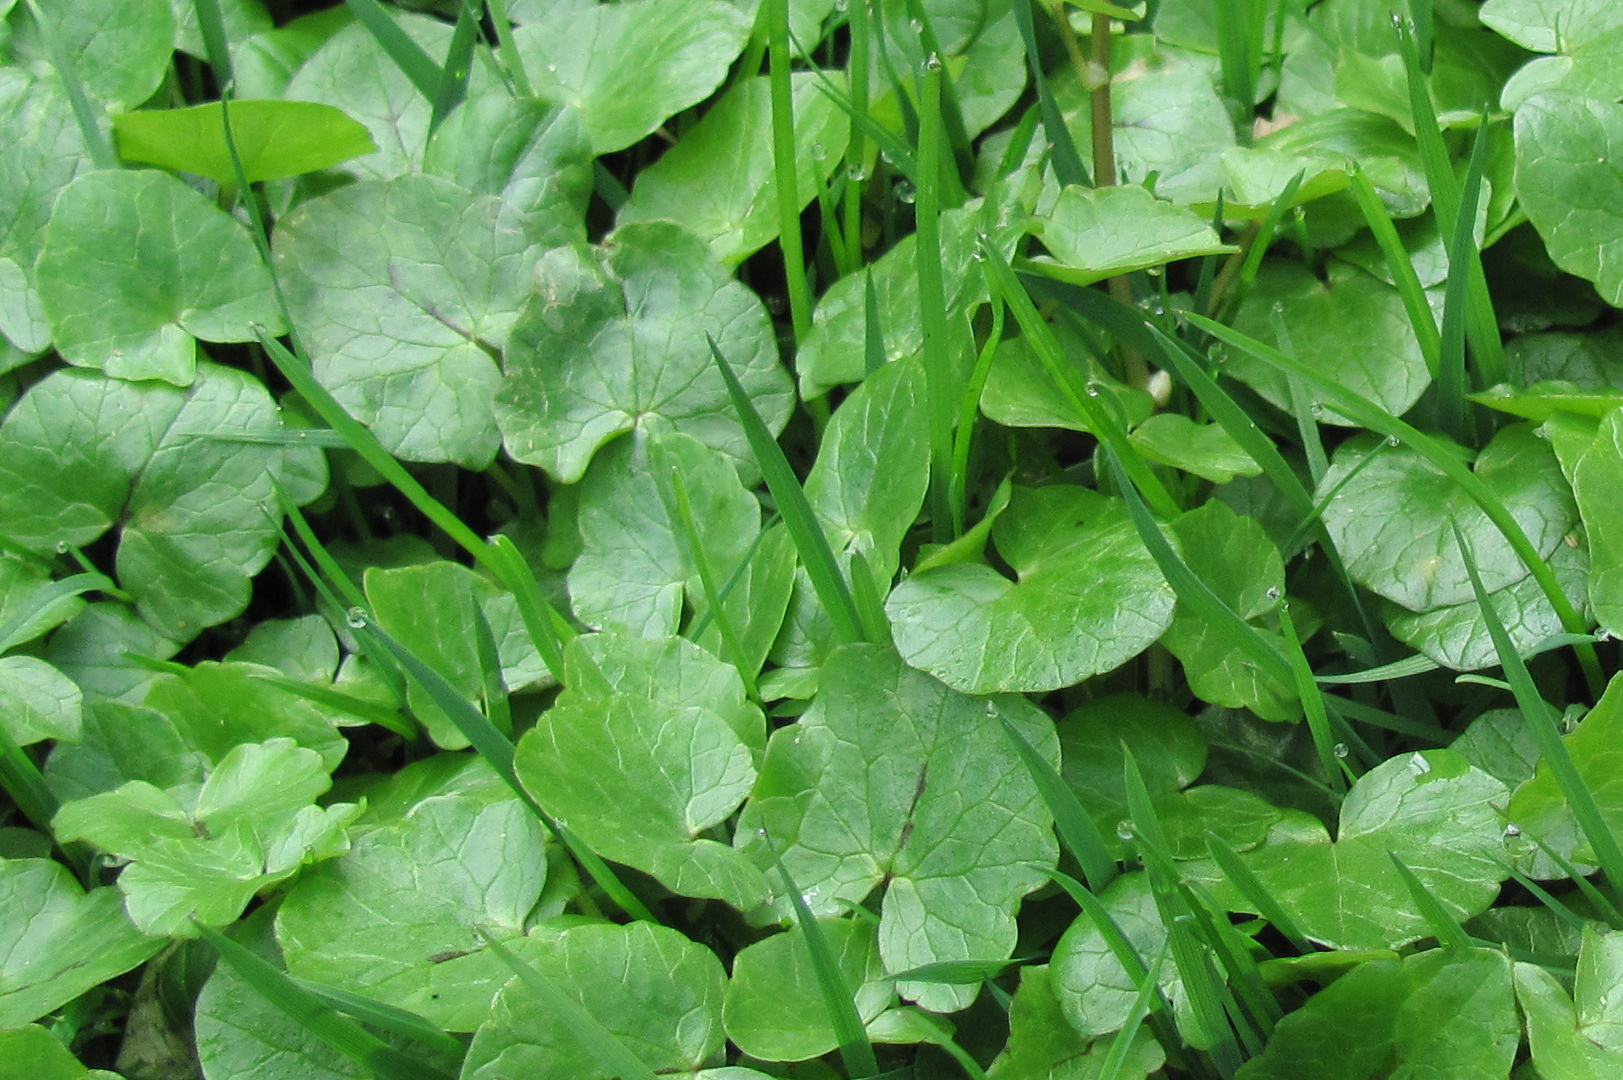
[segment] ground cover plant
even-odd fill
[[[1072,0],[465,0],[315,4],[254,0],[0,0],[0,1080],[79,1078],[936,1078],[1609,1078],[1623,1073],[1623,693],[1613,635],[1623,619],[1623,73],[1623,9],[1608,0]]]

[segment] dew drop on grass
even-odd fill
[[[859,165],[848,168],[847,177],[850,182],[857,183],[861,183],[867,180],[868,176],[867,170],[863,167]]]
[[[1402,441],[1397,435],[1389,435],[1385,441],[1387,446],[1394,448],[1401,446]]]
[[[896,191],[896,197],[898,201],[904,204],[911,205],[916,201],[916,192],[912,184],[906,183],[902,183],[897,186]]]
[[[1271,586],[1266,589],[1265,594],[1268,599],[1273,600],[1278,600],[1282,598],[1283,594],[1282,590],[1275,586]]]
[[[941,71],[943,64],[938,54],[930,54],[925,61],[925,69],[928,71]]]
[[[1086,394],[1090,397],[1096,398],[1101,396],[1102,390],[1100,383],[1094,380],[1089,380],[1085,387]]]
[[[352,607],[346,614],[346,623],[350,628],[358,630],[366,628],[369,622],[367,612],[359,607]]]
[[[1131,841],[1135,835],[1135,829],[1132,821],[1124,819],[1117,824],[1116,831],[1116,835],[1123,841]]]
[[[1335,758],[1343,760],[1347,759],[1350,753],[1350,748],[1345,742],[1337,742],[1331,750]]]
[[[1504,836],[1507,838],[1515,838],[1522,835],[1522,831],[1519,826],[1514,823],[1507,823],[1504,830]]]
[[[810,153],[813,160],[819,162],[825,160],[827,156],[827,151],[822,143],[817,142],[812,145]]]
[[[65,555],[69,553],[70,549],[70,545],[64,540],[59,540],[55,546],[56,553],[60,555]]]

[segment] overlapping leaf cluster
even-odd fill
[[[1184,0],[664,0],[305,4],[272,0],[0,0],[0,851],[0,1077],[559,1077],[1341,1078],[1411,1075],[1588,1080],[1622,1072],[1623,692],[1611,637],[1623,624],[1623,259],[1623,9],[1608,1]]]

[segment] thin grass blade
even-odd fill
[[[603,1068],[624,1080],[656,1080],[656,1073],[620,1039],[577,1001],[564,992],[555,982],[520,957],[492,935],[481,931],[488,948],[507,965],[547,1012],[556,1019],[560,1030],[570,1031],[598,1060]]]
[[[1485,625],[1492,639],[1502,667],[1514,693],[1519,709],[1540,752],[1541,759],[1549,766],[1612,889],[1623,888],[1623,850],[1578,771],[1565,743],[1557,731],[1553,712],[1538,691],[1524,662],[1512,643],[1482,584],[1469,542],[1455,525],[1454,532]]]
[[[1587,901],[1616,929],[1623,929],[1623,914],[1610,898],[1595,886],[1582,871],[1541,837],[1532,834],[1531,839],[1561,870],[1576,886]]]
[[[996,717],[1012,746],[1030,775],[1054,820],[1059,837],[1079,863],[1090,888],[1095,893],[1102,892],[1118,874],[1118,865],[1108,850],[1097,826],[1058,771],[1037,752],[1006,716],[989,703],[987,713]]]
[[[389,1045],[353,1020],[341,1014],[321,997],[302,987],[277,968],[241,944],[199,923],[197,929],[214,948],[222,961],[266,1001],[280,1010],[315,1038],[365,1069],[380,1080],[452,1080],[450,1075],[403,1051]]]
[[[465,1049],[462,1042],[417,1014],[380,1001],[314,982],[290,977],[292,982],[342,1013],[374,1028],[416,1041],[447,1053],[460,1055]]]
[[[1343,772],[1342,763],[1335,753],[1335,745],[1325,701],[1303,649],[1288,603],[1281,603],[1279,613],[1282,636],[1286,644],[1285,655],[1290,665],[1293,682],[1300,700],[1321,765],[1331,789],[1339,795],[1345,794],[1348,780]]]
[[[1384,256],[1388,269],[1392,276],[1431,376],[1435,379],[1439,376],[1441,339],[1437,324],[1408,251],[1403,245],[1389,214],[1370,181],[1361,169],[1354,169],[1351,179],[1351,188],[1364,219]]]
[[[1242,895],[1256,907],[1258,914],[1267,920],[1303,955],[1315,950],[1300,927],[1261,880],[1247,867],[1230,845],[1220,836],[1208,830],[1205,835],[1208,850],[1219,867]]]
[[[767,486],[790,533],[802,563],[818,597],[830,617],[837,638],[845,644],[866,641],[859,612],[822,529],[794,471],[713,339],[708,344]]]
[[[57,74],[92,162],[96,169],[114,169],[120,167],[119,158],[103,123],[104,112],[92,105],[53,18],[47,17],[36,0],[24,0],[46,46],[53,67]]]
[[[831,1024],[836,1035],[840,1057],[848,1075],[855,1078],[874,1076],[879,1070],[873,1046],[827,941],[771,838],[763,832],[763,836],[787,891]]]
[[[874,284],[871,267],[864,270],[864,323],[865,327],[864,346],[865,374],[871,375],[886,363],[887,357],[884,334],[876,288]]]
[[[1168,953],[1164,947],[1152,961],[1145,978],[1139,985],[1125,1022],[1112,1038],[1111,1046],[1095,1080],[1118,1080],[1134,1041],[1152,1005],[1154,996],[1159,984],[1160,973]]]
[[[915,267],[918,281],[931,457],[930,479],[931,535],[935,543],[948,543],[963,531],[963,507],[951,502],[954,406],[959,381],[949,336],[940,233],[942,151],[941,89],[943,77],[941,58],[932,54],[927,62],[920,97],[919,161],[920,172],[916,189]]]
[[[1468,948],[1472,946],[1472,940],[1458,921],[1441,903],[1402,859],[1396,853],[1389,851],[1389,856],[1421,914],[1431,928],[1440,945],[1445,948]]]
[[[1032,0],[1013,0],[1013,11],[1017,27],[1023,41],[1030,75],[1038,97],[1046,141],[1049,146],[1050,162],[1061,187],[1073,185],[1091,186],[1090,178],[1041,65],[1040,53],[1035,31]]]
[[[198,19],[198,26],[217,86],[230,87],[234,81],[228,38],[223,17],[218,0],[195,0],[193,5]]]
[[[377,0],[344,0],[359,24],[364,26],[391,60],[430,103],[434,102],[443,80],[442,68],[400,27]]]
[[[968,383],[961,396],[954,439],[949,490],[949,498],[954,516],[955,534],[961,536],[964,532],[970,454],[982,395],[998,348],[1001,342],[1005,321],[1005,305],[994,301],[991,329],[979,353]]]
[[[512,24],[507,11],[506,0],[486,0],[485,6],[494,28],[499,49],[498,58],[512,85],[515,95],[520,98],[529,98],[535,96],[512,34]]]
[[[795,342],[802,342],[811,329],[811,298],[801,234],[794,133],[789,36],[789,0],[764,0],[770,62],[769,79],[775,188],[781,249]]]
[[[1439,358],[1437,393],[1441,426],[1446,434],[1462,443],[1469,441],[1465,397],[1468,388],[1465,341],[1470,299],[1467,286],[1471,275],[1453,269],[1467,267],[1478,256],[1473,234],[1484,163],[1486,117],[1477,130],[1448,249],[1450,272],[1446,289]]]
[[[483,13],[483,5],[477,0],[463,0],[438,84],[431,99],[432,109],[428,131],[430,139],[440,125],[465,98]]]
[[[410,725],[397,710],[381,703],[338,691],[331,688],[304,682],[278,674],[254,674],[249,677],[328,709],[344,713],[383,727],[408,740],[418,740],[422,734]]]

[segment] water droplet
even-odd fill
[[[1119,839],[1123,841],[1131,841],[1135,835],[1135,829],[1132,821],[1124,819],[1117,824],[1116,833]]]
[[[1101,384],[1094,380],[1089,380],[1085,386],[1085,391],[1088,396],[1097,398],[1101,396],[1102,390]]]
[[[925,67],[926,71],[938,71],[942,70],[943,64],[938,54],[930,54],[925,61]]]
[[[847,172],[847,178],[850,182],[859,183],[866,181],[868,177],[868,173],[866,169],[860,165],[856,165],[849,168]]]
[[[1158,278],[1162,276],[1164,269],[1158,266],[1156,267],[1151,267],[1146,270],[1147,275],[1152,278]]]
[[[1604,165],[1607,163],[1607,159],[1604,155],[1596,157],[1596,165]]]
[[[1338,742],[1333,746],[1332,751],[1333,755],[1338,759],[1345,760],[1350,755],[1350,748],[1345,742]]]
[[[987,258],[985,251],[978,248],[972,253],[973,260],[977,262],[983,262]]]
[[[1285,309],[1282,301],[1275,300],[1272,305],[1272,311],[1277,314],[1283,314]]]
[[[801,899],[802,903],[808,906],[812,905],[816,901],[816,891],[809,891],[801,895]]]
[[[362,607],[352,607],[346,614],[346,623],[350,628],[358,630],[366,628],[369,623],[367,612]]]
[[[1394,448],[1401,446],[1402,441],[1397,435],[1389,435],[1385,441],[1387,446]]]
[[[1321,418],[1324,413],[1324,404],[1318,401],[1312,401],[1310,404],[1310,413],[1316,419]]]
[[[64,540],[59,540],[54,547],[58,555],[64,555],[68,554],[70,550],[70,545]]]
[[[914,203],[916,199],[916,192],[912,184],[904,183],[898,185],[895,192],[897,200],[904,204],[910,205]]]
[[[1401,14],[1394,12],[1390,16],[1393,27],[1401,30],[1405,24],[1405,20]]]
[[[912,30],[916,32],[922,31],[923,27],[922,21],[918,19],[911,19],[909,25]]]
[[[547,64],[546,67],[548,72],[555,74],[557,71],[557,64]]]
[[[1505,838],[1514,838],[1522,835],[1522,831],[1519,826],[1514,823],[1509,823],[1505,826],[1504,833]]]
[[[825,160],[827,156],[827,151],[823,144],[819,142],[815,142],[812,146],[810,151],[812,159],[819,162]]]
[[[1283,596],[1283,592],[1279,587],[1271,586],[1266,589],[1265,594],[1269,600],[1278,600]]]
[[[1409,766],[1410,770],[1417,776],[1424,775],[1430,772],[1432,767],[1427,759],[1421,754],[1417,752],[1410,757]]]

